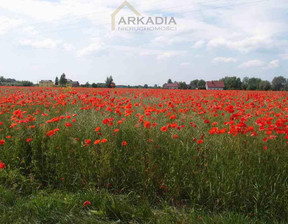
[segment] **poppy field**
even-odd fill
[[[47,223],[52,223],[56,220],[66,223],[70,223],[68,216],[62,220],[66,213],[80,211],[82,215],[101,222],[110,222],[117,221],[139,223],[188,223],[222,223],[220,214],[231,214],[246,222],[260,221],[269,223],[288,222],[288,92],[177,90],[147,89],[104,89],[82,88],[38,88],[0,87],[0,215],[10,221],[17,212],[19,220]],[[166,220],[159,221],[158,212],[162,210]],[[64,199],[73,194],[71,201]],[[23,198],[29,198],[30,202],[25,203]],[[41,213],[41,205],[45,208],[45,212]],[[46,205],[51,202],[51,206],[47,209]],[[32,215],[27,216],[23,209]],[[40,197],[39,201],[32,197]],[[60,216],[57,211],[64,212]]]

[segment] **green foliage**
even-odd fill
[[[206,89],[206,84],[205,80],[202,79],[198,81],[197,85],[198,89]]]
[[[226,77],[220,80],[224,81],[225,87],[225,89],[230,90],[240,90],[242,85],[242,83],[240,79],[241,78],[238,78],[234,76],[232,77]]]
[[[254,78],[249,78],[247,88],[249,90],[260,90],[260,87],[261,79],[257,78],[252,77]]]
[[[59,84],[59,80],[57,76],[55,79],[55,85],[58,86]]]
[[[179,87],[177,88],[182,89],[188,89],[188,87],[186,83],[187,82],[180,82],[178,83]]]
[[[259,89],[262,90],[266,90],[264,91],[271,90],[271,83],[268,81],[261,81],[259,85]]]
[[[288,80],[286,79],[282,76],[277,76],[279,77],[274,77],[274,79],[272,81],[272,89],[276,91],[284,90],[288,90]]]
[[[60,78],[59,82],[61,86],[65,86],[67,83],[66,75],[63,73],[60,77]]]
[[[112,76],[108,76],[106,79],[105,85],[106,83],[106,88],[111,88],[115,87],[115,82],[114,84]]]

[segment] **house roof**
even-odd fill
[[[178,83],[168,83],[164,85],[166,86],[164,87],[178,87]]]
[[[206,83],[209,89],[210,88],[224,88],[225,86],[223,81],[207,81]]]

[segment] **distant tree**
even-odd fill
[[[262,80],[259,85],[259,89],[262,90],[266,90],[264,91],[271,90],[271,83],[268,81],[266,81]]]
[[[272,89],[276,91],[284,90],[284,88],[287,84],[287,80],[282,76],[277,76],[279,77],[274,77],[272,81]]]
[[[106,82],[105,83],[107,88],[114,88],[115,86],[115,82],[114,84],[112,76],[108,76],[106,79]]]
[[[96,83],[92,83],[91,87],[92,85],[92,88],[97,88],[97,84]]]
[[[241,89],[246,90],[248,87],[249,78],[248,77],[244,77],[242,81],[242,84]]]
[[[262,80],[258,78],[253,78],[255,77],[249,79],[247,89],[250,90],[259,90],[260,88],[260,84]]]
[[[202,80],[199,80],[197,85],[198,89],[206,89],[206,84],[205,80],[201,79]]]
[[[21,82],[22,86],[33,86],[33,83],[29,81],[23,81]]]
[[[189,87],[190,85],[190,89],[194,89],[198,88],[198,84],[199,80],[197,79],[192,81],[191,80]]]
[[[158,88],[158,85],[156,84],[155,83],[154,88]]]
[[[172,83],[172,80],[169,78],[167,82],[168,83]]]
[[[241,89],[242,82],[241,82],[240,78],[234,77],[236,76],[230,77],[227,76],[227,77],[220,79],[223,81],[224,81],[225,87],[226,88],[224,89],[233,90],[237,89],[235,90]]]
[[[187,82],[179,82],[178,84],[178,88],[181,89],[187,89],[188,87],[186,83]]]
[[[0,82],[5,82],[6,81],[4,77],[2,76],[0,76]]]
[[[61,86],[65,86],[67,83],[66,75],[63,73],[60,77],[60,78],[59,82]]]
[[[145,83],[144,88],[148,88],[148,84],[146,84]]]
[[[56,75],[55,81],[55,85],[59,85],[59,80],[57,76]]]

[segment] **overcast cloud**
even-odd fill
[[[116,84],[163,84],[169,77],[173,80],[189,82],[194,79],[201,78],[208,80],[215,80],[227,75],[258,77],[271,81],[275,75],[282,75],[287,77],[288,47],[288,0],[239,0],[235,1],[221,0],[214,1],[208,0],[176,0],[156,1],[150,0],[142,1],[130,0],[129,2],[137,11],[146,16],[174,16],[177,23],[177,31],[132,32],[118,31],[111,31],[111,14],[124,0],[0,0],[0,75],[11,77],[22,80],[30,80],[36,82],[42,79],[53,79],[64,72],[68,78],[82,82],[103,82],[108,75],[113,75]],[[129,10],[123,9],[120,15],[132,15]]]

